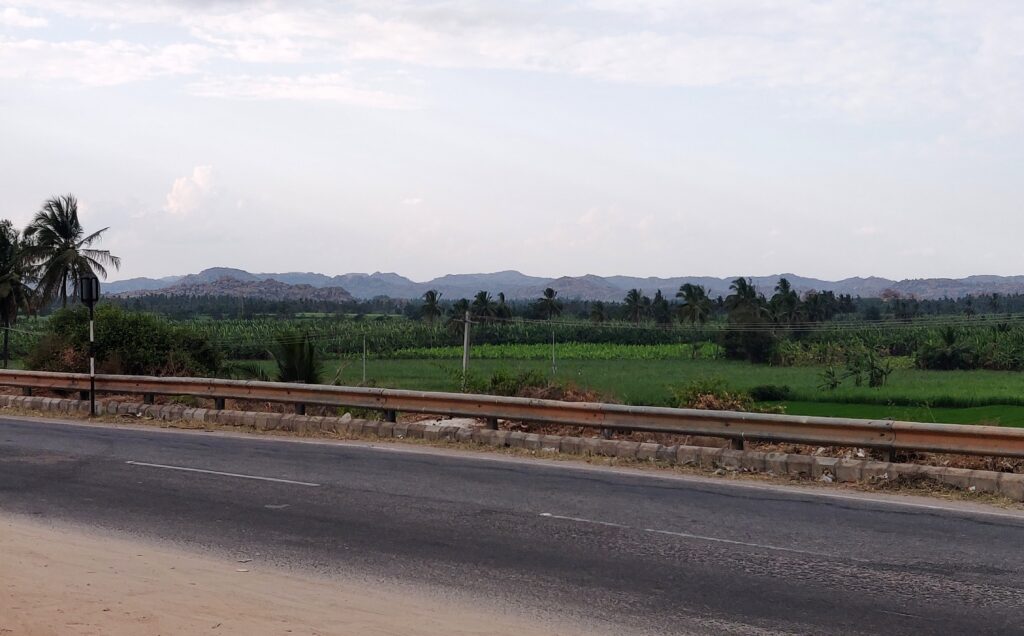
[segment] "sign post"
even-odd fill
[[[96,416],[95,397],[95,343],[94,320],[94,307],[100,296],[100,288],[99,279],[94,275],[90,273],[82,275],[79,279],[79,292],[81,302],[89,308],[89,331],[90,389],[89,393],[90,407],[90,416]]]

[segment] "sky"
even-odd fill
[[[182,274],[218,265],[255,271],[397,272],[420,281],[439,275],[516,269],[532,275],[766,275],[785,272],[830,279],[874,275],[897,278],[1024,274],[1024,8],[1018,0],[807,0],[458,0],[321,2],[0,0],[0,217],[25,225],[48,197],[74,193],[87,231],[109,226],[102,245],[124,260],[114,279]]]

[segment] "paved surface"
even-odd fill
[[[332,576],[360,576],[430,586],[436,590],[563,617],[614,633],[985,634],[1024,633],[1024,517],[912,506],[737,485],[624,474],[565,465],[419,451],[409,447],[320,444],[186,432],[129,430],[0,418],[0,510],[82,523]]]

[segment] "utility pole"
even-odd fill
[[[465,391],[467,386],[467,378],[469,362],[470,340],[470,327],[471,323],[470,316],[470,311],[466,309],[464,316],[463,360],[462,363],[462,390]]]
[[[552,373],[553,377],[556,373],[557,369],[556,362],[555,335],[554,327],[552,327],[551,338],[551,351]]]
[[[96,416],[95,397],[95,344],[94,321],[94,307],[100,296],[100,287],[98,278],[90,272],[79,279],[79,292],[81,301],[89,308],[89,327],[90,387],[90,416]]]

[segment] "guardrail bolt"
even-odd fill
[[[32,396],[32,388],[30,387],[24,387],[22,390],[22,394],[25,396]]]
[[[214,400],[214,408],[217,410],[225,410],[225,398],[220,397],[216,397]]]
[[[743,438],[731,438],[731,448],[734,450],[744,450],[745,443]]]
[[[384,415],[385,421],[395,423],[393,422],[397,422],[397,411],[392,409],[384,410]]]
[[[146,393],[145,395],[144,393],[143,400],[144,404],[150,405],[154,404],[155,400],[154,398],[154,394],[150,393]]]
[[[498,430],[498,419],[495,417],[487,417],[486,420],[486,430]]]
[[[303,403],[297,403],[294,405],[295,413],[298,415],[306,415],[306,405]]]

